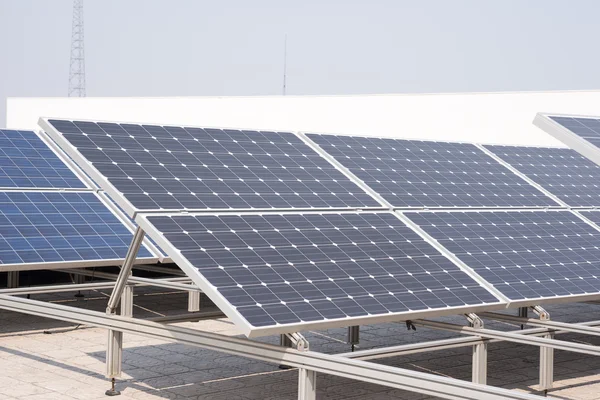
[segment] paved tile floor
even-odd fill
[[[297,398],[297,373],[293,370],[281,370],[273,365],[187,346],[125,334],[124,374],[117,387],[123,392],[120,399],[153,400],[165,399],[228,400],[284,400]],[[104,330],[84,326],[78,327],[60,322],[0,310],[0,400],[18,399],[37,400],[106,399],[104,392],[109,386],[103,375],[106,335]],[[539,351],[537,347],[495,342],[489,346],[489,384],[537,394]],[[600,399],[600,358],[559,351],[555,355],[555,389],[550,391],[549,397],[560,399]],[[461,379],[469,380],[471,375],[470,347],[439,352],[398,357],[378,361],[386,364]],[[325,375],[317,375],[318,400],[349,399],[380,400],[403,399],[420,400],[430,397]],[[447,338],[453,334],[420,328],[416,331],[407,331],[403,324],[382,324],[361,328],[361,349]],[[160,292],[140,289],[136,299],[135,317],[181,313],[187,305],[187,295]],[[331,353],[350,351],[345,341],[346,329],[305,333],[313,350]],[[600,305],[571,304],[547,307],[553,319],[568,322],[599,319]],[[84,300],[76,300],[72,294],[35,295],[34,299],[47,300],[101,311],[106,307],[107,292],[86,292]],[[237,336],[236,328],[226,319],[181,324],[182,326]],[[563,334],[558,339],[600,345],[600,338],[569,334]],[[516,327],[507,324],[487,323],[487,327],[509,330]],[[278,337],[269,337],[261,340],[277,344]],[[464,323],[464,318],[445,318],[457,323]]]

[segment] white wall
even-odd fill
[[[7,102],[7,127],[15,129],[38,129],[37,122],[39,116],[82,119],[256,129],[284,130],[400,137],[409,138],[507,144],[560,146],[563,145],[531,124],[536,112],[572,113],[588,115],[600,115],[600,91],[546,92],[402,95],[312,96],[228,97],[113,98],[9,98]]]

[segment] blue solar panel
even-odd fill
[[[362,137],[311,134],[307,136],[376,192],[394,206],[409,208],[434,207],[523,207],[556,206],[554,201],[475,146],[470,144],[389,139]]]
[[[509,164],[563,201],[570,206],[578,207],[600,206],[600,167],[574,150],[561,148],[506,146],[489,146],[484,146]]]
[[[99,199],[93,192],[0,192],[0,264],[25,264],[124,259],[133,235]],[[154,257],[146,248],[141,247],[138,256],[140,258]]]
[[[552,116],[549,116],[550,119],[561,125],[577,135],[591,142],[596,141],[596,143],[600,142],[600,119],[583,117]]]
[[[494,296],[419,236],[392,213],[366,213],[324,213],[200,216],[196,215],[146,216],[148,220],[179,253],[205,279],[254,327],[294,324],[437,310],[451,310],[456,307],[479,306],[499,302]]]
[[[516,300],[559,297],[600,293],[600,232],[569,211],[558,211],[431,212],[405,213],[408,217],[446,248],[511,300]]]
[[[376,201],[296,136],[290,133],[228,130],[179,127],[53,120],[49,120],[48,132],[56,135],[57,142],[67,140],[131,204],[133,209],[142,210],[220,209],[241,208],[338,208],[380,206]]]
[[[86,186],[44,142],[33,131],[0,130],[0,187],[11,188],[86,188]]]

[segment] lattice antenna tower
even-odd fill
[[[86,97],[85,63],[84,40],[84,23],[83,0],[74,0],[73,6],[72,29],[70,63],[68,97]]]

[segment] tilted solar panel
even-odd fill
[[[395,320],[434,313],[460,313],[467,309],[498,306],[498,299],[413,231],[392,213],[357,212],[339,213],[294,213],[249,215],[138,215],[137,221],[222,310],[240,325],[246,327],[246,334],[258,336],[276,331],[293,331],[294,325],[306,330],[312,326],[352,325],[360,321]]]
[[[319,134],[306,135],[356,176],[395,207],[413,208],[430,207],[524,207],[557,206],[554,201],[472,144],[422,141]]]
[[[40,124],[75,161],[87,172],[114,197],[124,197],[129,204],[121,204],[131,216],[137,210],[227,209],[238,208],[268,209],[277,208],[348,208],[377,207],[381,205],[321,156],[293,134],[284,132],[268,132],[162,126],[55,120],[42,120]]]
[[[485,147],[506,162],[567,204],[574,207],[581,207],[600,206],[600,167],[573,150],[562,148],[507,146],[492,146],[486,145]]]
[[[125,256],[133,235],[93,192],[0,192],[0,269],[15,264],[22,264],[24,269],[49,268],[55,263],[68,263],[82,267],[97,265],[117,265]],[[138,255],[140,262],[154,257],[143,245]]]
[[[0,188],[35,188],[39,189],[58,188],[68,188],[83,189],[88,188],[63,161],[32,131],[14,130],[0,130]]]
[[[404,214],[503,294],[514,301],[525,300],[546,301],[554,298],[571,296],[600,295],[600,232],[568,210],[555,211],[522,211],[408,212]]]
[[[592,161],[596,164],[600,166],[600,117],[583,116],[557,115],[542,113],[538,113],[533,122],[536,126],[540,128],[565,144],[570,148],[578,152]]]

